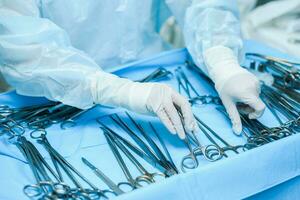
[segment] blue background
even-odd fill
[[[154,184],[118,197],[116,199],[144,200],[161,199],[184,199],[188,200],[203,199],[242,199],[246,198],[253,199],[300,199],[300,135],[296,134],[289,137],[237,155],[233,154],[228,158],[215,162],[210,162],[200,159],[200,165],[197,169],[166,179]],[[56,124],[48,130],[48,138],[50,142],[63,156],[96,185],[103,189],[107,187],[80,161],[83,155],[116,182],[125,181],[123,174],[106,143],[105,139],[95,120],[98,117],[125,137],[128,136],[112,124],[106,115],[117,112],[123,117],[123,110],[99,106],[86,113],[78,121],[77,126],[62,131]],[[28,165],[19,160],[24,159],[16,147],[8,142],[6,137],[2,136],[0,141],[0,199],[13,200],[26,199],[22,191],[24,185],[36,183]],[[186,50],[177,50],[169,52],[165,52],[152,58],[127,65],[115,73],[123,77],[127,77],[136,80],[142,78],[159,66],[172,70],[182,65],[188,56]],[[216,111],[213,105],[192,107],[195,113],[225,139],[231,144],[241,144],[245,143],[245,138],[235,136],[231,130],[230,123],[223,115]],[[184,145],[177,137],[170,134],[156,118],[133,114],[146,128],[147,122],[151,120],[162,136],[178,168],[182,157],[188,153]],[[0,95],[0,104],[15,106],[21,106],[45,102],[45,99],[19,96],[12,92]],[[288,56],[253,41],[245,42],[245,52],[254,52],[288,58]],[[201,95],[213,93],[212,89],[192,71],[184,70]],[[277,121],[267,110],[260,121],[270,126],[277,125]],[[46,158],[50,162],[48,155],[41,146],[33,141]],[[163,81],[177,89],[176,80]],[[157,171],[143,161],[140,160],[148,170],[152,172]],[[128,162],[130,169],[134,175],[139,175],[138,171]],[[199,136],[203,144],[208,144],[207,140],[200,132]],[[149,131],[150,136],[154,135]]]

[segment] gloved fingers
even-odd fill
[[[235,102],[234,102],[229,98],[222,98],[222,101],[225,108],[227,112],[232,123],[232,127],[233,131],[236,135],[240,135],[242,131],[242,126],[240,116],[236,106]]]
[[[258,78],[255,76],[255,81],[256,79],[255,84],[255,86],[257,94],[258,97],[261,92],[261,84]]]
[[[239,112],[239,113],[244,115],[248,115],[256,110],[254,110],[254,109],[247,104],[237,102],[237,103],[236,105]]]
[[[157,114],[157,115],[161,121],[169,131],[171,134],[175,135],[176,133],[176,131],[169,117],[164,109],[162,108],[163,109],[159,109],[156,114]]]
[[[185,132],[183,126],[183,122],[180,117],[178,112],[180,112],[175,107],[172,101],[170,99],[170,101],[166,103],[164,108],[166,112],[169,117],[170,121],[172,122],[173,126],[175,129],[177,133],[181,140],[185,138]]]
[[[253,108],[254,110],[254,112],[252,112],[248,115],[249,119],[255,119],[261,117],[261,115],[262,115],[264,111],[266,106],[265,105],[262,100],[258,97],[254,97],[248,102],[247,102],[249,106]]]
[[[185,129],[189,132],[197,132],[199,128],[197,124],[194,116],[192,111],[190,103],[182,96],[176,92],[174,92],[173,96],[173,100],[176,105],[179,106],[181,112],[183,116],[184,124]]]

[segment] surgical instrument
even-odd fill
[[[241,145],[239,145],[235,146],[231,145],[227,142],[219,135],[213,130],[205,123],[201,120],[200,119],[199,117],[195,116],[195,117],[197,121],[201,128],[202,125],[205,129],[206,129],[217,139],[226,147],[224,147],[221,149],[225,152],[228,151],[232,151],[237,154],[239,153],[238,149],[243,149],[245,148]],[[213,143],[216,144],[216,142]],[[223,155],[226,156],[226,154]],[[201,130],[203,130],[202,128]]]
[[[261,59],[270,61],[275,62],[282,63],[289,66],[298,65],[300,66],[300,63],[296,62],[294,62],[284,59],[271,56],[268,56],[256,53],[246,53],[246,57],[248,58],[252,57],[256,57]]]
[[[268,143],[272,140],[284,137],[290,135],[289,128],[291,132],[299,130],[299,124],[297,120],[299,117],[299,98],[298,92],[290,88],[282,86],[275,82],[273,85],[275,88],[272,88],[263,84],[261,88],[262,92],[261,96],[274,115],[278,120],[279,116],[277,113],[278,112],[289,120],[285,122],[281,119],[279,119],[283,124],[279,127],[275,127],[271,128],[265,127],[259,122],[252,122],[248,120],[243,120],[243,124],[247,127],[242,131],[247,138],[247,143],[248,148],[250,148]],[[196,71],[205,81],[211,85],[214,91],[213,83],[210,79],[203,75],[203,73],[196,65],[191,62],[187,62],[187,66],[192,69]],[[252,61],[250,64],[250,68],[255,68],[256,62]],[[256,131],[260,131],[257,128],[252,126],[259,126],[261,133]],[[256,59],[265,61],[267,59],[261,58]],[[274,89],[276,88],[281,91],[281,93],[279,93]],[[295,63],[289,63],[290,66],[295,65]],[[279,62],[288,62],[283,60],[279,60]],[[246,130],[252,134],[250,135],[247,134]],[[284,69],[289,67],[283,66]],[[270,58],[276,61],[276,59]],[[296,72],[297,70],[292,69]],[[252,55],[255,57],[257,55]]]
[[[189,154],[183,157],[181,163],[181,168],[183,172],[186,172],[186,169],[194,169],[198,167],[199,163],[197,159],[198,154],[199,155],[203,155],[206,159],[210,161],[214,161],[220,159],[221,157],[221,153],[218,148],[214,148],[217,146],[213,145],[202,146],[197,138],[197,137],[194,132],[190,133],[185,130],[185,127],[183,127],[186,136],[183,141],[185,145],[188,149],[189,150]],[[183,118],[182,114],[177,106],[175,106],[182,122],[183,122]],[[192,148],[191,142],[193,142],[196,146],[195,150]]]
[[[258,70],[262,71],[266,71],[272,74],[275,79],[275,83],[276,82],[287,88],[300,89],[300,70],[296,67],[295,66],[300,64],[298,63],[291,62],[286,60],[254,53],[246,53],[246,58],[259,62],[259,68]]]
[[[265,139],[261,137],[262,138],[250,136],[245,130],[245,126],[243,126],[242,133],[245,137],[246,137],[247,141],[243,146],[244,146],[244,150],[249,150],[256,147],[260,146],[260,145],[268,143],[269,142],[265,140]],[[229,118],[229,116],[227,112],[226,112],[224,107],[217,107],[216,110],[217,110],[223,114],[228,120]]]
[[[173,75],[172,72],[169,71],[162,67],[160,67],[154,71],[150,74],[144,78],[140,80],[137,81],[140,82],[144,82],[157,81],[168,78],[172,78]]]
[[[43,104],[23,107],[17,108],[11,108],[7,106],[2,105],[0,109],[0,120],[2,127],[5,126],[5,131],[13,132],[15,128],[19,131],[25,131],[26,128],[31,130],[38,129],[44,129],[54,124],[60,123],[62,128],[70,127],[75,125],[75,119],[77,118],[88,110],[82,110],[69,106],[60,103],[52,102]],[[12,122],[14,122],[13,125],[15,126],[11,126]]]
[[[153,151],[138,135],[122,120],[121,119],[117,114],[113,114],[115,115],[109,117],[121,128],[128,133],[131,138],[139,145],[148,156],[152,157],[159,162],[160,162],[159,160]]]
[[[221,157],[222,155],[227,156],[226,154],[222,154],[222,151],[232,151],[236,153],[238,153],[238,150],[243,148],[239,144],[238,146],[234,146],[230,145],[222,138],[215,132],[202,121],[198,118],[196,117],[197,120],[200,127],[200,128],[213,144],[217,146],[214,146],[218,149],[217,154],[213,154],[213,155],[217,155]],[[187,94],[190,94],[190,88],[199,98],[199,95],[196,90],[193,86],[188,80],[186,76],[183,72],[181,68],[177,68],[177,71],[181,76],[185,83],[185,88]],[[215,137],[222,143],[225,145],[225,148],[220,148],[216,142],[211,138],[205,129],[206,129]],[[180,79],[178,77],[179,86],[180,86],[184,87],[184,85]],[[219,101],[217,102],[214,103],[220,105],[221,105],[220,99],[217,97],[215,98]],[[205,155],[206,155],[206,153],[202,153]],[[209,97],[211,96],[206,95]]]
[[[152,128],[153,132],[159,141],[167,157],[169,162],[170,162],[173,167],[173,168],[177,173],[178,171],[178,170],[171,156],[171,155],[168,150],[163,140],[158,133],[155,128],[152,124],[153,123],[149,122],[150,127]]]
[[[177,172],[166,163],[159,159],[158,156],[159,155],[156,155],[152,149],[128,126],[117,114],[115,114],[112,116],[109,117],[126,132],[147,155],[152,158],[154,162],[159,164],[159,166],[163,166],[164,170],[165,171],[160,171],[168,176],[170,176],[176,174]]]
[[[172,170],[177,171],[176,167],[174,168],[173,166],[164,155],[161,151],[157,145],[152,139],[146,132],[142,126],[143,125],[138,124],[128,113],[129,112],[125,112],[125,113],[130,120],[139,131],[148,143],[157,156],[160,160],[161,161],[167,166],[165,167],[172,168]],[[154,130],[155,131],[153,127],[151,127],[153,131]]]
[[[279,122],[282,125],[288,122],[284,122],[283,124],[283,120],[279,116],[277,113],[280,113],[280,116],[284,116],[288,121],[295,121],[299,118],[300,112],[300,103],[289,97],[284,95],[280,92],[275,89],[270,87],[266,85],[262,85],[262,94],[261,96],[263,100],[267,105],[268,106],[272,108],[271,110],[273,114]]]
[[[111,136],[114,140],[114,141],[117,146],[131,162],[138,170],[142,175],[136,177],[135,180],[142,185],[144,183],[148,184],[153,183],[157,181],[156,177],[161,178],[165,178],[165,175],[161,173],[149,173],[142,165],[129,151],[119,140],[112,135]]]
[[[192,84],[187,77],[180,66],[174,71],[177,73],[175,73],[178,84],[178,90],[180,94],[181,92],[181,88],[184,90],[187,95],[189,99],[189,102],[193,105],[198,104],[196,105],[213,104],[220,105],[221,103],[221,101],[219,97],[210,95],[200,95]],[[195,94],[194,95],[192,98],[191,91]]]
[[[122,137],[102,123],[98,118],[97,121],[101,126],[102,131],[104,127],[107,130],[117,138],[124,144],[133,152],[152,166],[157,169],[167,177],[168,177],[173,175],[177,173],[173,170],[168,168],[156,159],[155,158],[150,156],[129,141]]]
[[[114,143],[113,139],[106,129],[103,129],[104,133],[104,135],[111,150],[124,174],[127,180],[127,182],[121,182],[117,185],[120,189],[123,185],[128,186],[130,187],[130,191],[142,187],[138,181],[134,179],[124,161],[120,153],[117,148],[116,144]]]
[[[194,150],[191,145],[190,140],[188,138],[187,133],[186,136],[183,141],[185,145],[188,149],[189,150],[189,154],[183,157],[181,163],[181,170],[184,172],[186,172],[186,169],[194,169],[198,167],[199,163],[196,157],[196,154]]]
[[[92,108],[91,108],[84,110],[79,111],[74,113],[63,120],[60,124],[61,129],[65,129],[70,127],[74,127],[76,124],[76,119],[80,117],[80,116],[94,108],[93,106]]]
[[[24,136],[18,136],[15,144],[21,152],[26,159],[33,173],[36,180],[36,184],[32,185],[27,185],[23,188],[24,194],[31,198],[34,197],[43,197],[43,198],[47,197],[52,198],[56,197],[69,196],[71,189],[66,183],[62,182],[56,173],[51,169],[50,165],[46,162],[42,156],[32,143],[27,140]],[[54,180],[48,174],[49,171]]]
[[[49,154],[50,155],[52,159],[66,174],[76,187],[77,189],[76,193],[79,195],[85,195],[89,196],[89,194],[96,195],[100,196],[98,198],[102,197],[107,198],[106,193],[111,193],[111,191],[107,190],[100,190],[85,177],[75,168],[61,155],[53,148],[46,137],[47,133],[45,130],[38,130],[31,131],[30,135],[32,138],[37,140],[37,142],[41,144]],[[85,189],[75,177],[72,173],[72,172],[76,174],[79,178],[89,185],[92,189],[93,190],[87,189]]]
[[[300,104],[300,93],[298,91],[286,88],[275,82],[273,84],[274,89],[275,88],[283,94],[287,96]]]
[[[124,193],[124,191],[119,188],[111,179],[104,174],[101,170],[97,168],[86,159],[87,158],[82,157],[82,162],[90,168],[96,175],[97,176],[117,195],[120,195]]]

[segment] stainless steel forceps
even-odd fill
[[[104,133],[104,135],[111,150],[115,157],[125,176],[127,180],[127,182],[120,182],[118,185],[119,188],[122,188],[124,191],[131,191],[138,188],[141,188],[142,186],[138,181],[134,179],[124,161],[119,151],[118,150],[113,138],[111,136],[107,130],[103,129]],[[125,186],[124,190],[123,187],[123,186]],[[128,189],[129,186],[129,190]]]

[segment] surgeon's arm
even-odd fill
[[[240,134],[242,127],[236,103],[241,102],[247,104],[250,108],[249,118],[258,118],[263,112],[265,106],[259,98],[260,89],[258,80],[250,73],[246,70],[240,67],[238,59],[242,54],[242,46],[243,44],[240,32],[240,28],[237,4],[236,0],[192,0],[191,3],[183,13],[176,4],[177,0],[166,0],[175,15],[181,17],[181,19],[177,18],[182,27],[186,46],[190,53],[195,63],[212,79],[232,122],[234,133]]]
[[[124,107],[137,112],[148,114],[157,114],[163,122],[172,133],[177,133],[184,139],[184,134],[183,127],[177,112],[176,113],[175,104],[179,107],[184,117],[184,123],[187,129],[191,131],[196,127],[189,103],[172,89],[162,84],[154,84],[150,83],[146,84],[133,82],[102,71],[98,65],[87,55],[83,52],[73,47],[66,32],[51,21],[40,17],[38,8],[33,0],[22,1],[16,0],[9,0],[1,2],[0,9],[0,69],[7,82],[16,89],[17,93],[25,95],[44,97],[54,101],[59,101],[65,104],[84,109],[92,107],[95,104],[100,104]]]
[[[0,69],[7,82],[16,89],[17,93],[24,95],[46,97],[51,100],[58,101],[81,108],[90,108],[93,104],[93,100],[90,88],[90,80],[86,77],[92,77],[96,72],[103,75],[103,72],[99,71],[99,67],[84,53],[72,47],[69,38],[65,31],[47,19],[40,18],[38,9],[34,1],[29,0],[21,1],[12,0],[3,2],[0,8],[0,45],[1,65]]]

